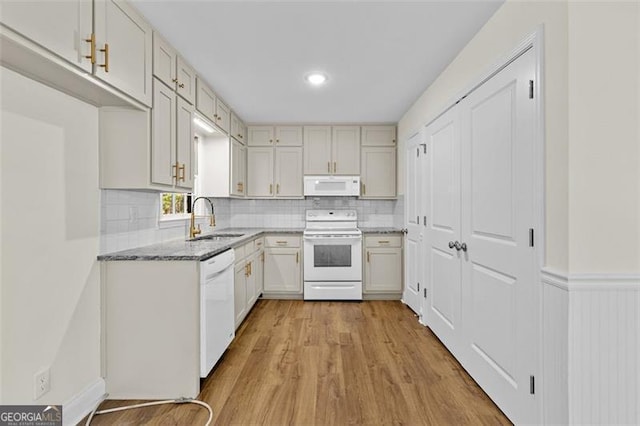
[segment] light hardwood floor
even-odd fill
[[[478,424],[492,425],[511,424],[508,420],[442,345],[429,329],[419,325],[411,311],[398,301],[338,302],[312,302],[277,300],[260,300],[238,331],[235,339],[223,358],[204,382],[200,398],[213,406],[215,425],[449,425]],[[97,416],[91,424],[203,425],[207,418],[206,410],[191,404],[147,408]],[[134,403],[134,401],[105,401],[100,409]]]

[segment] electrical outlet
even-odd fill
[[[34,399],[37,400],[45,394],[50,390],[50,370],[51,369],[47,368],[39,372],[34,375]]]

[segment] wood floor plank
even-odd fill
[[[239,329],[235,339],[222,359],[203,383],[200,399],[209,403],[214,408],[214,425],[450,425],[507,425],[511,423],[469,376],[428,328],[421,326],[408,308],[398,301],[334,302],[312,302],[281,300],[260,300]],[[151,425],[190,425],[205,424],[207,411],[192,404],[153,407],[95,417],[92,424]],[[101,409],[135,403],[140,401],[106,401]]]

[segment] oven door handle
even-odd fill
[[[348,241],[350,242],[355,241],[361,241],[363,237],[359,236],[333,236],[329,237],[325,236],[304,236],[303,239],[312,243],[320,242],[325,244],[329,244]]]

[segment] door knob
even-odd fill
[[[454,246],[457,251],[460,251],[461,249],[461,244],[457,241],[455,241]]]
[[[450,249],[453,249],[455,247],[455,243],[453,241],[449,241],[448,245]]]
[[[467,245],[466,243],[462,243],[461,246],[461,250],[464,252],[468,251],[467,250]]]

